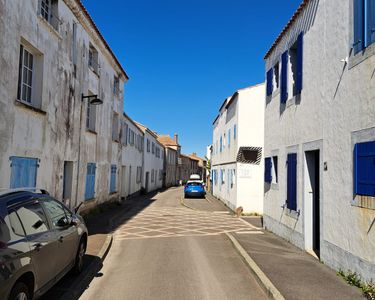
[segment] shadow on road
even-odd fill
[[[84,270],[80,275],[76,276],[70,273],[65,276],[40,299],[44,300],[51,299],[78,299],[89,286],[91,282],[95,277],[99,277],[103,275],[100,271],[103,265],[101,259],[97,256],[89,253],[99,253],[103,243],[99,241],[104,239],[111,232],[115,231],[120,225],[124,224],[142,211],[156,200],[154,197],[159,192],[152,192],[148,194],[135,197],[124,201],[120,204],[111,203],[101,207],[99,211],[84,218],[89,232],[89,237],[94,241],[90,244],[92,249],[88,249],[87,253],[84,258]],[[96,244],[95,239],[100,239]]]

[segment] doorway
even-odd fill
[[[305,204],[305,239],[306,243],[305,245],[307,250],[312,250],[315,255],[319,258],[320,256],[320,150],[316,150],[312,151],[305,151],[305,173],[304,182]]]
[[[126,166],[122,166],[121,173],[121,196],[124,200],[125,199],[127,195],[126,194]]]
[[[145,189],[146,193],[148,193],[149,187],[149,172],[146,172],[145,177]]]
[[[132,195],[131,194],[131,187],[132,179],[131,181],[132,175],[132,169],[130,165],[129,167],[129,179],[128,192],[128,196]]]
[[[73,162],[71,161],[64,161],[64,165],[63,182],[63,199],[64,203],[70,206],[71,199],[72,195],[72,190],[73,170]]]

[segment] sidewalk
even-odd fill
[[[345,300],[364,299],[360,290],[349,285],[332,270],[310,255],[279,237],[269,232],[261,230],[258,234],[239,234],[233,233],[232,235],[239,243],[245,251],[286,300],[315,299],[326,299],[332,300],[336,299]],[[208,195],[211,204],[201,204],[195,203],[194,207],[202,210],[214,212],[219,206],[226,208],[222,203],[211,195]],[[242,217],[242,219],[257,227],[262,227],[261,217]],[[191,204],[193,200],[188,202]]]

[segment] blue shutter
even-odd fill
[[[297,211],[297,197],[296,199],[297,191],[297,154],[295,153],[290,153],[292,154],[288,154],[287,161],[287,207],[291,210]]]
[[[353,1],[354,9],[353,7],[354,13],[354,39],[353,44],[354,52],[355,54],[363,50],[364,48],[364,0],[355,0]]]
[[[237,133],[237,127],[235,123],[233,131],[234,141],[236,139]]]
[[[303,32],[301,32],[298,37],[297,42],[297,68],[296,87],[296,94],[300,94],[302,90],[303,84],[303,36],[304,36]]]
[[[288,57],[288,51],[286,51],[282,54],[281,61],[281,84],[280,99],[281,103],[286,103],[286,102],[288,98]]]
[[[85,196],[85,200],[93,199],[95,194],[95,179],[96,165],[93,163],[88,163],[87,166],[86,183]]]
[[[356,144],[354,150],[354,184],[355,194],[359,195],[370,196],[375,196],[375,142],[368,142],[364,143]]]
[[[273,68],[269,69],[271,70],[268,70],[266,75],[267,79],[267,96],[268,96],[272,95],[273,87]]]
[[[369,44],[375,43],[375,0],[367,0],[367,26],[366,31],[367,33],[366,46],[371,45]]]
[[[265,159],[265,179],[264,179],[266,183],[271,183],[272,181],[272,161],[270,157],[266,158]]]
[[[15,188],[36,187],[37,172],[38,164],[38,159],[31,158],[15,157],[11,157],[11,169],[10,188]]]

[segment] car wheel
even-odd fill
[[[29,290],[28,286],[25,283],[21,282],[17,282],[13,288],[12,289],[9,298],[9,300],[26,300],[31,299]]]
[[[85,244],[83,240],[81,240],[79,245],[75,260],[75,264],[73,270],[74,273],[77,274],[81,273],[81,272],[83,268],[83,260],[85,253]]]

